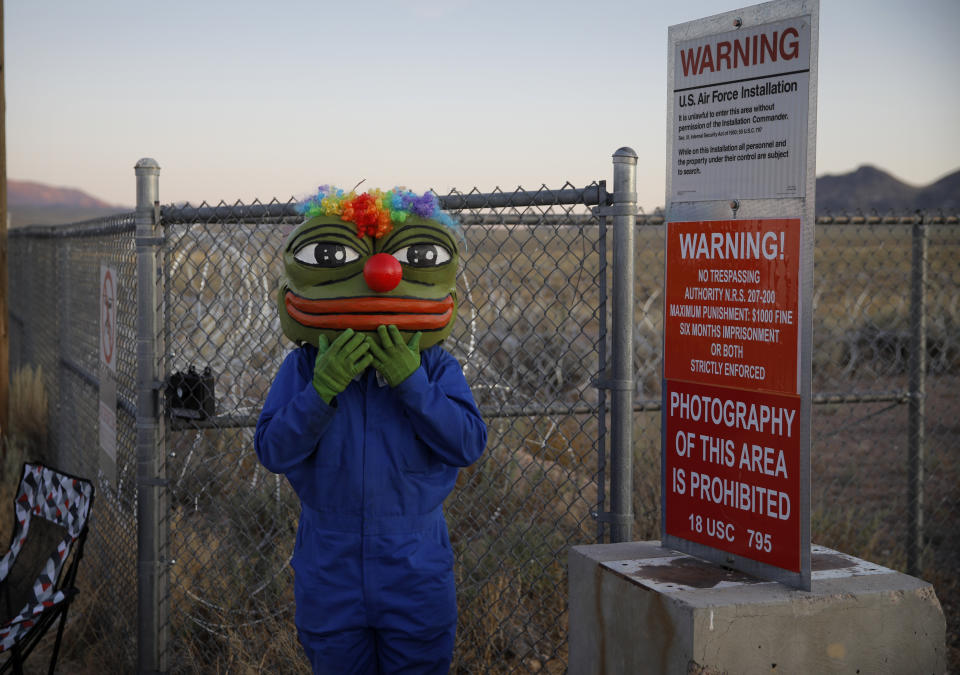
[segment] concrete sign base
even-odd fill
[[[922,580],[822,547],[812,546],[812,591],[797,590],[661,547],[659,541],[577,546],[569,554],[569,671],[571,675],[637,673],[709,674],[771,672],[802,673],[861,672],[945,673],[945,618],[932,586]]]

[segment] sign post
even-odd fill
[[[107,478],[116,485],[117,479],[116,457],[117,451],[116,410],[117,404],[117,274],[114,268],[100,265],[99,302],[100,311],[99,324],[100,381],[99,402],[99,419],[100,469]]]
[[[669,28],[667,188],[662,449],[662,532],[665,546],[800,588],[810,589],[810,381],[815,167],[818,0],[778,0]]]

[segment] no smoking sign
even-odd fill
[[[116,270],[110,267],[101,266],[100,283],[100,326],[99,335],[101,363],[109,368],[112,372],[116,373],[117,319],[117,303]]]

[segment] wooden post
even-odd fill
[[[4,43],[3,0],[0,0],[0,434],[6,435],[8,427],[10,373],[9,372],[9,344],[7,295],[8,281],[7,252],[7,186],[6,163],[5,108],[5,84]]]

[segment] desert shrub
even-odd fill
[[[47,442],[48,438],[48,400],[42,366],[35,368],[28,365],[17,370],[11,379],[9,396],[10,408],[9,413],[10,437],[20,437],[24,443],[25,454],[33,459],[46,460],[48,452]]]

